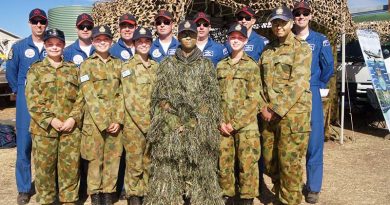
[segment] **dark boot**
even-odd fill
[[[130,196],[127,200],[127,204],[130,205],[142,205],[142,198],[137,196]]]
[[[233,205],[233,201],[234,201],[233,197],[225,196],[223,196],[223,200],[225,205]]]
[[[103,204],[100,194],[92,194],[91,197],[91,204],[94,205],[103,205]]]
[[[251,199],[240,199],[240,205],[253,205],[253,198]]]
[[[17,204],[20,205],[24,205],[29,203],[30,199],[30,195],[31,194],[27,193],[20,192],[17,197]]]
[[[111,193],[103,193],[103,199],[104,205],[113,205],[113,198]]]

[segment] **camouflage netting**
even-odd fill
[[[93,16],[97,24],[108,24],[113,30],[115,37],[119,37],[118,30],[118,17],[127,12],[137,16],[139,24],[152,28],[154,20],[154,16],[159,9],[166,9],[173,13],[175,22],[185,19],[186,14],[192,14],[197,11],[207,10],[207,13],[211,13],[212,20],[219,18],[223,23],[227,24],[232,20],[231,16],[238,10],[244,6],[247,5],[256,10],[259,17],[259,22],[265,22],[270,10],[282,4],[292,7],[295,0],[248,0],[244,1],[236,0],[148,0],[114,0],[110,1],[104,1],[95,3],[93,10]],[[313,13],[313,27],[317,30],[326,34],[331,41],[335,40],[342,30],[343,22],[345,22],[346,33],[353,36],[355,27],[348,9],[346,0],[307,0],[312,5]]]

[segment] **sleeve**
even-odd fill
[[[329,39],[324,38],[322,42],[321,41],[322,45],[319,58],[321,71],[320,82],[321,80],[321,88],[326,88],[326,85],[332,76],[334,71],[334,61],[332,51],[332,49],[328,40]]]
[[[204,86],[205,86],[203,95],[204,99],[201,106],[200,107],[200,114],[207,118],[210,117],[213,123],[219,123],[220,121],[221,116],[220,101],[220,94],[217,77],[216,70],[217,69],[214,69],[213,63],[208,59],[206,59],[204,64],[205,64],[205,78]]]
[[[115,100],[113,104],[112,110],[112,114],[111,114],[113,122],[110,123],[115,123],[122,124],[123,126],[124,119],[125,107],[123,93],[123,87],[121,79],[121,77],[119,77],[119,86],[115,95]],[[118,72],[118,76],[121,76],[121,63],[119,59],[118,62],[120,64],[117,69],[116,72]]]
[[[242,109],[238,109],[238,112],[235,113],[233,120],[232,125],[235,130],[238,130],[243,128],[252,123],[255,117],[259,111],[260,93],[260,87],[261,89],[260,82],[260,70],[258,66],[256,65],[255,67],[251,69],[253,71],[250,73],[248,73],[249,77],[249,80],[247,84],[247,95],[242,105]]]
[[[18,56],[19,51],[17,47],[17,44],[14,44],[11,49],[9,53],[7,62],[6,63],[6,78],[8,82],[8,84],[14,94],[15,93],[17,92],[17,84],[19,68],[19,54]]]
[[[295,105],[306,90],[304,87],[309,88],[310,70],[311,66],[312,54],[310,47],[306,43],[302,43],[299,48],[293,48],[297,50],[295,50],[295,56],[294,63],[292,68],[290,77],[287,83],[283,86],[279,92],[275,93],[274,100],[267,106],[282,117],[286,115],[291,108]]]
[[[63,53],[64,61],[69,62],[73,62],[73,60],[71,56],[71,46],[73,45],[70,45],[66,48],[65,48]]]
[[[84,114],[84,110],[83,110],[85,103],[80,87],[80,82],[79,84],[79,88],[78,88],[76,100],[74,104],[73,103],[73,108],[68,116],[74,119],[76,123],[76,125],[81,125],[81,120]],[[78,71],[78,79],[80,79],[80,74]]]
[[[46,130],[48,129],[53,118],[55,118],[55,115],[47,108],[46,103],[42,96],[42,90],[40,90],[39,85],[39,76],[35,71],[35,69],[31,69],[28,71],[27,78],[27,82],[25,92],[27,104],[28,109],[32,119],[33,120],[41,127]]]
[[[97,126],[100,131],[103,131],[110,126],[110,118],[106,116],[102,115],[100,111],[105,108],[105,104],[102,103],[101,100],[94,91],[94,87],[93,82],[89,78],[91,77],[88,70],[88,63],[82,63],[80,69],[80,87],[86,106],[86,110],[87,108],[90,115],[91,115],[94,122]]]

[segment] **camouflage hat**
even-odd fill
[[[135,41],[141,38],[148,38],[152,40],[153,39],[152,34],[150,30],[151,29],[148,29],[143,27],[139,27],[134,31],[133,38],[131,38]]]
[[[273,9],[268,19],[269,23],[270,22],[275,19],[281,19],[285,21],[288,21],[293,19],[293,15],[291,11],[288,7],[284,6],[280,6],[274,9]]]
[[[92,38],[94,38],[98,36],[99,35],[105,35],[111,38],[112,38],[112,34],[110,28],[108,26],[104,25],[102,26],[97,26],[92,29]]]
[[[119,24],[126,23],[133,24],[131,25],[136,25],[136,19],[133,15],[129,14],[123,14],[119,19]]]
[[[309,5],[306,1],[302,0],[300,1],[295,3],[293,9],[293,13],[295,10],[302,9],[311,11],[311,9]]]
[[[198,12],[194,17],[194,22],[196,22],[202,19],[209,23],[209,24],[211,23],[210,18],[211,17],[203,12]]]
[[[86,22],[90,22],[93,26],[94,24],[92,16],[86,13],[84,13],[80,14],[77,18],[76,22],[76,26],[78,26],[82,24],[82,23],[88,21]]]
[[[40,17],[44,19],[47,19],[47,15],[46,15],[45,11],[41,10],[43,9],[36,8],[32,10],[31,10],[29,14],[29,20],[31,20],[31,19],[36,17]]]
[[[198,33],[196,23],[195,25],[194,21],[190,20],[187,20],[183,21],[179,24],[178,29],[178,33],[181,33],[183,31],[191,31],[195,33]]]
[[[238,32],[240,33],[247,38],[247,28],[238,23],[234,23],[236,24],[231,25],[229,29],[227,34],[229,35],[233,32]]]
[[[52,28],[54,29],[48,29],[45,33],[44,38],[43,40],[45,41],[49,39],[50,38],[56,38],[64,42],[65,42],[65,37],[64,32],[58,29]]]

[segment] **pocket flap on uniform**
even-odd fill
[[[290,128],[292,133],[300,133],[309,132],[311,131],[310,122],[310,112],[307,112],[303,113],[289,113],[288,112],[287,117],[289,121]]]

